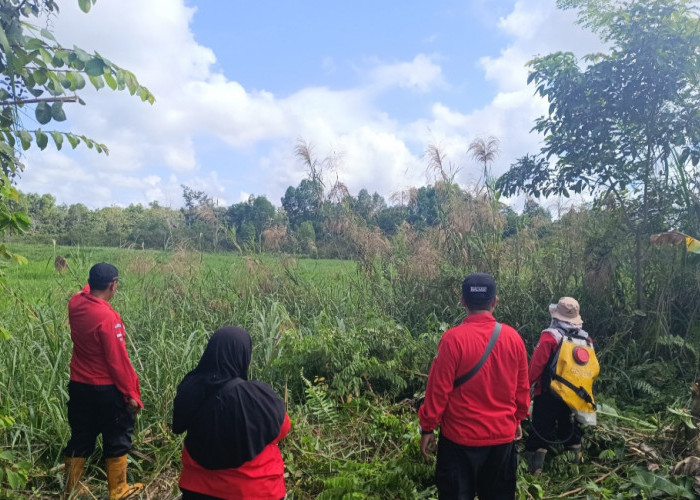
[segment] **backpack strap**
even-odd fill
[[[563,336],[561,332],[554,328],[548,328],[542,331],[544,332],[542,333],[546,332],[550,334],[557,342],[559,345],[563,339]]]
[[[552,374],[552,380],[555,380],[561,383],[573,391],[576,395],[595,408],[593,400],[590,394],[586,390],[585,388],[576,386],[569,381],[562,377],[556,374]]]
[[[481,358],[474,367],[473,367],[465,374],[458,378],[454,381],[453,390],[458,388],[461,385],[473,377],[481,368],[486,361],[490,354],[500,334],[502,325],[502,324],[497,321],[484,353]]]
[[[557,344],[550,354],[546,364],[540,377],[540,387],[542,392],[548,392],[555,373],[559,354],[564,338],[561,332],[554,328],[549,328],[542,331],[549,333],[551,337],[555,340]]]

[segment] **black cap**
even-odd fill
[[[462,295],[467,306],[489,306],[495,297],[497,292],[497,286],[495,280],[490,274],[484,273],[472,273],[465,278],[462,285]]]
[[[116,267],[110,264],[102,262],[94,265],[90,270],[88,282],[91,288],[98,289],[96,290],[104,289],[113,281],[118,277],[118,271]]]

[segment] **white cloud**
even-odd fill
[[[381,89],[397,86],[422,92],[426,92],[437,86],[444,85],[441,67],[437,64],[429,57],[423,54],[418,54],[411,62],[401,62],[390,64],[382,64],[373,69],[370,75],[374,85]]]
[[[510,35],[520,40],[529,40],[540,36],[543,24],[547,21],[548,15],[547,9],[551,12],[551,2],[548,2],[549,9],[545,4],[528,1],[517,1],[512,12],[507,16],[500,19],[498,25],[501,30]]]
[[[584,31],[575,24],[575,14],[571,11],[558,11],[551,1],[541,0],[518,0],[511,14],[500,19],[498,25],[500,30],[513,38],[513,42],[502,50],[499,57],[482,57],[479,64],[484,68],[486,78],[494,82],[502,90],[524,89],[528,72],[526,65],[533,57],[557,50],[572,51],[579,55],[601,50],[602,46],[598,38],[589,32]]]

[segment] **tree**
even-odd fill
[[[306,221],[315,221],[319,214],[320,206],[318,203],[318,186],[312,181],[304,178],[296,188],[290,186],[281,200],[282,205],[288,216],[290,223],[293,227],[298,227],[298,225]]]
[[[259,196],[253,198],[251,213],[251,221],[255,228],[256,239],[260,239],[264,230],[268,227],[275,216],[276,212],[275,208],[269,200],[264,196]]]
[[[523,210],[523,216],[529,219],[533,219],[537,217],[543,218],[548,221],[552,221],[552,216],[550,211],[539,204],[533,199],[530,198],[525,201],[525,204]]]
[[[226,212],[226,219],[230,228],[236,233],[237,243],[260,243],[263,232],[271,225],[276,216],[276,209],[268,199],[264,196],[257,196],[251,195],[247,201],[241,202],[230,206]]]
[[[213,206],[213,201],[206,192],[194,189],[184,184],[181,187],[183,191],[182,195],[184,200],[185,206],[182,210],[185,220],[186,225],[189,226],[193,225],[203,214],[209,211]]]
[[[643,272],[645,235],[664,226],[663,215],[670,206],[675,185],[670,170],[675,153],[696,165],[700,160],[700,48],[697,27],[700,20],[688,0],[648,0],[643,2],[631,0],[568,0],[559,2],[561,7],[579,9],[579,22],[598,33],[610,49],[608,54],[591,54],[579,62],[572,53],[559,52],[536,58],[529,63],[532,70],[527,81],[536,84],[536,92],[550,103],[548,114],[537,119],[533,130],[544,135],[544,144],[539,153],[522,157],[498,180],[498,187],[507,195],[523,192],[536,197],[586,192],[614,199],[635,239],[635,278],[637,307],[642,308],[645,298]]]
[[[316,253],[316,236],[314,227],[311,221],[305,221],[300,224],[296,231],[296,234],[301,250],[306,253],[312,254]]]
[[[376,218],[377,225],[385,235],[392,236],[396,234],[401,224],[405,222],[406,218],[406,211],[405,207],[396,205],[386,207],[379,211]]]
[[[376,192],[372,196],[364,187],[359,192],[356,200],[353,201],[353,209],[357,215],[358,215],[368,223],[382,210],[386,207],[386,203],[383,197]]]
[[[426,227],[435,226],[440,223],[440,203],[438,193],[435,187],[431,186],[422,186],[417,191],[416,201],[415,205],[411,206],[411,215],[407,218],[408,222],[419,229],[423,229]]]
[[[31,220],[31,233],[54,234],[58,223],[58,215],[56,209],[56,200],[54,196],[50,194],[45,194],[41,195],[34,193],[26,193],[18,192],[18,200],[17,204],[20,211],[24,212]]]
[[[10,209],[10,201],[18,202],[18,194],[13,185],[15,175],[22,170],[21,152],[29,149],[33,142],[41,151],[47,147],[50,137],[59,151],[67,143],[72,149],[82,143],[100,153],[108,153],[107,147],[85,136],[56,130],[28,129],[22,120],[26,107],[33,107],[34,116],[39,125],[66,121],[65,103],[84,103],[76,93],[86,86],[87,81],[98,90],[106,86],[113,90],[126,90],[152,104],[155,99],[148,89],[140,84],[132,73],[118,66],[97,53],[91,54],[77,46],[70,49],[61,46],[50,30],[36,26],[30,22],[59,14],[56,0],[3,0],[0,4],[0,140],[0,238],[7,231],[25,231],[29,226],[29,220],[25,213]],[[81,9],[87,13],[96,0],[78,0]],[[12,258],[12,254],[0,244],[0,258]]]
[[[92,235],[92,228],[91,220],[93,215],[87,207],[81,203],[77,203],[69,206],[65,220],[64,232],[72,244],[76,243],[83,244],[89,243],[85,238]]]

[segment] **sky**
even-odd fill
[[[465,187],[480,181],[481,167],[466,153],[472,140],[494,136],[500,141],[500,152],[491,169],[495,175],[503,173],[520,156],[538,151],[541,138],[530,132],[535,119],[546,112],[546,105],[527,84],[527,61],[561,49],[581,55],[602,50],[598,38],[575,25],[575,12],[557,10],[554,0],[425,0],[332,2],[316,0],[279,1],[201,0],[98,0],[88,15],[79,10],[77,0],[59,0],[60,14],[46,21],[62,45],[93,51],[130,70],[157,98],[152,106],[125,92],[88,89],[79,92],[87,106],[66,105],[67,128],[109,146],[109,157],[80,146],[77,150],[29,150],[22,159],[26,167],[17,183],[22,192],[52,193],[60,204],[82,203],[91,208],[153,202],[176,208],[182,206],[182,184],[205,192],[222,207],[264,194],[277,206],[289,185],[296,186],[308,173],[293,151],[300,140],[310,144],[316,159],[333,158],[334,169],[328,171],[328,182],[342,181],[355,196],[362,187],[388,198],[397,191],[431,182],[424,153],[430,144],[438,146],[458,172],[456,180]],[[22,124],[31,130],[39,126],[29,115]]]

